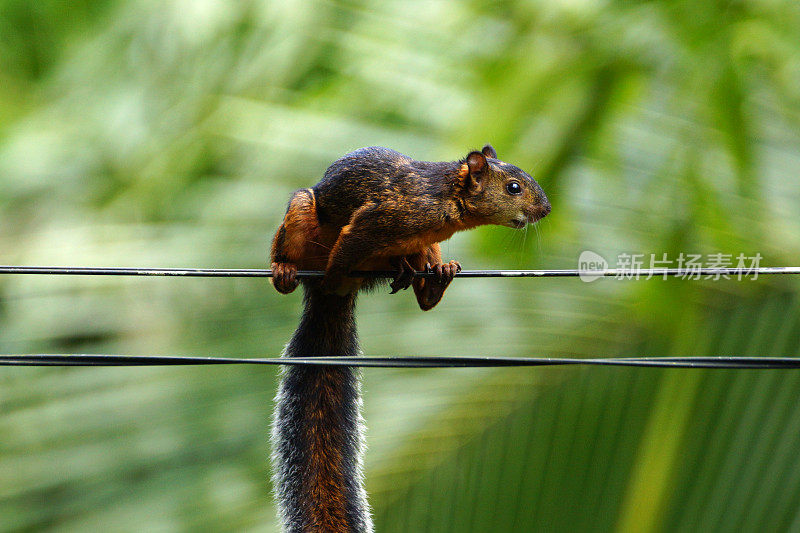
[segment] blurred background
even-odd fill
[[[766,0],[613,2],[600,0],[505,2],[404,1],[348,2],[2,0],[0,4],[0,263],[27,265],[262,268],[291,190],[316,183],[330,162],[358,146],[385,145],[422,160],[455,160],[487,142],[540,182],[552,201],[553,214],[525,233],[493,226],[454,236],[442,251],[468,268],[576,268],[580,252],[592,249],[614,265],[619,254],[762,254],[761,265],[800,265],[800,8],[797,3]],[[366,370],[363,379],[369,447],[365,473],[378,531],[800,531],[800,373],[796,371],[720,371],[589,368]],[[0,523],[2,531],[183,530],[277,531],[268,467],[268,436],[277,368],[213,367],[173,368],[4,368],[0,373]],[[410,294],[375,293],[360,298],[359,325],[365,354],[507,356],[798,355],[800,343],[800,279],[763,277],[755,281],[512,279],[456,280],[437,309],[423,314]],[[265,357],[278,356],[296,323],[301,295],[281,296],[264,279],[208,279],[7,276],[0,279],[0,353],[44,352]]]

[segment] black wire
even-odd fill
[[[553,366],[558,365],[593,365],[692,368],[743,368],[747,369],[800,368],[800,358],[750,357],[656,357],[579,359],[573,358],[457,357],[318,357],[296,358],[247,358],[54,354],[29,354],[25,355],[0,355],[0,366],[140,366],[173,365],[249,364],[343,366],[397,368],[509,367]],[[272,271],[263,269],[125,268],[11,266],[0,266],[0,274],[97,275],[122,276],[245,277],[272,277]],[[758,267],[756,268],[652,269],[636,271],[613,269],[591,272],[591,276],[614,277],[626,279],[661,276],[735,276],[759,274],[800,274],[800,267]],[[471,270],[458,273],[458,277],[578,277],[588,273],[580,270]],[[396,272],[380,271],[352,272],[353,277],[396,277]],[[323,271],[298,271],[298,278],[324,277]],[[418,271],[414,276],[425,277],[435,274]]]
[[[643,357],[621,358],[537,358],[515,357],[452,357],[442,356],[420,357],[393,356],[337,357],[251,358],[165,356],[96,355],[81,354],[27,354],[23,355],[0,355],[0,366],[173,366],[239,364],[266,365],[335,366],[396,368],[455,368],[516,367],[587,365],[683,368],[750,369],[791,369],[800,368],[800,358],[782,357]]]
[[[599,271],[565,270],[465,270],[456,274],[457,277],[468,278],[503,277],[613,277],[623,279],[637,279],[664,276],[681,276],[694,279],[705,276],[800,275],[800,267],[755,267],[753,268],[699,268],[636,269],[608,269]],[[191,277],[272,277],[272,271],[267,269],[214,269],[192,268],[127,268],[13,266],[0,266],[0,274],[90,275],[115,276],[168,276]],[[355,277],[395,278],[398,272],[390,271],[357,271],[350,274]],[[323,271],[298,271],[297,278],[308,278],[325,276]],[[435,273],[415,272],[414,277],[432,277]]]

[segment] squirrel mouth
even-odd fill
[[[511,220],[510,222],[510,226],[516,229],[521,229],[526,227],[528,223],[528,221],[527,217],[522,217],[520,218],[516,218]]]

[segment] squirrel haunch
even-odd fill
[[[500,161],[490,144],[479,151],[470,152],[464,159],[452,162],[419,162],[391,149],[376,147],[357,149],[334,162],[315,186],[294,192],[283,221],[273,240],[271,254],[274,287],[281,293],[290,293],[298,286],[297,270],[325,270],[324,279],[304,279],[304,308],[299,325],[283,353],[285,357],[322,356],[354,356],[360,354],[354,316],[357,290],[373,287],[378,281],[347,277],[354,270],[398,270],[391,287],[393,293],[412,286],[421,310],[433,309],[461,266],[454,260],[443,264],[439,244],[457,232],[488,223],[521,228],[548,215],[551,205],[535,180],[516,166]],[[283,371],[273,420],[273,455],[275,491],[285,532],[371,532],[372,524],[362,480],[363,431],[358,373],[352,368],[290,366]],[[414,271],[434,271],[434,277],[414,277]]]

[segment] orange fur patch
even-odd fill
[[[317,216],[315,198],[311,189],[306,189],[295,194],[285,216],[284,221],[273,242],[272,256],[281,255],[302,270],[322,270],[326,267],[329,253],[338,235],[338,231],[320,226]]]
[[[426,231],[412,237],[401,240],[390,245],[377,254],[381,256],[396,256],[416,254],[424,252],[433,245],[449,239],[455,232],[472,228],[481,224],[478,222],[467,220],[460,220],[449,223],[433,230]]]

